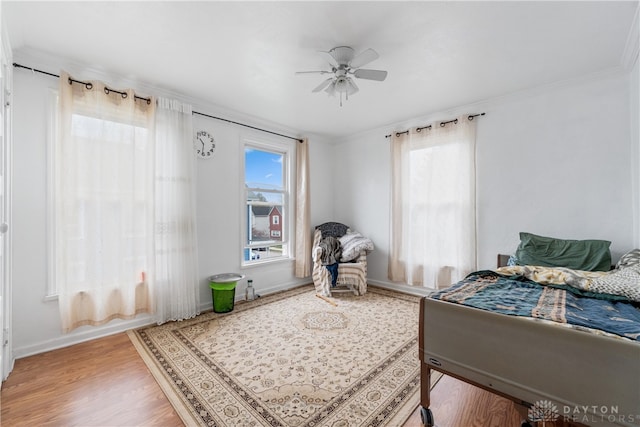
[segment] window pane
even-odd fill
[[[66,279],[67,284],[90,289],[130,283],[133,276],[147,269],[148,225],[147,214],[149,200],[148,167],[148,132],[145,128],[128,123],[77,114],[71,114],[71,135],[75,150],[75,156],[63,159],[73,165],[75,181],[72,187],[67,186],[64,193],[58,194],[65,213],[59,219],[58,227],[65,232],[64,239],[70,274]]]
[[[244,259],[246,261],[253,261],[264,260],[272,258],[279,258],[283,256],[284,252],[283,245],[276,245],[274,246],[265,246],[261,247],[245,248],[244,253],[245,254]]]
[[[243,263],[260,262],[271,259],[277,259],[289,256],[287,229],[288,220],[287,216],[288,190],[287,169],[290,163],[288,158],[289,154],[286,148],[280,149],[278,145],[274,145],[272,150],[265,145],[260,147],[251,146],[247,144],[244,148],[245,160],[244,166],[245,196],[243,215],[244,226],[243,257]]]
[[[282,205],[284,200],[284,194],[279,192],[256,190],[249,189],[247,192],[247,203],[253,205],[274,206],[278,205]]]
[[[270,152],[248,147],[245,147],[245,183],[248,188],[255,188],[277,190],[284,190],[283,170],[284,164],[284,155],[280,153]]]
[[[253,204],[249,203],[247,210],[248,227],[247,232],[248,239],[247,244],[249,245],[261,242],[276,242],[283,241],[282,226],[282,217],[283,205],[273,205],[264,203],[258,204]]]

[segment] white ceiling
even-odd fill
[[[2,1],[2,14],[14,51],[34,49],[85,64],[253,116],[294,129],[336,138],[553,82],[620,67],[638,1],[431,2],[225,2],[149,1],[127,2],[32,2]],[[326,76],[316,75],[294,75],[295,71],[329,68],[317,52],[342,45],[352,46],[358,52],[372,47],[381,57],[363,68],[388,70],[386,82],[356,80],[361,90],[340,107],[338,99],[322,93],[310,93]]]

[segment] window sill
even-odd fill
[[[288,262],[293,262],[295,258],[275,258],[273,259],[269,259],[259,260],[249,263],[245,263],[241,264],[241,269],[250,269],[256,267],[262,267],[268,265],[283,263]]]
[[[56,294],[54,295],[47,295],[43,298],[43,302],[49,302],[58,301],[58,295]]]

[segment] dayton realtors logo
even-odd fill
[[[565,420],[576,422],[585,423],[596,424],[600,422],[620,422],[633,423],[640,419],[640,414],[620,414],[618,406],[563,406],[561,413],[553,402],[546,400],[538,400],[528,411],[528,420],[534,422],[541,422],[541,426],[544,427],[546,423],[556,421],[562,415]]]
[[[530,421],[537,422],[542,422],[542,426],[544,427],[546,422],[553,422],[559,418],[559,412],[555,404],[549,401],[545,400],[540,400],[535,403],[528,411],[528,417]]]

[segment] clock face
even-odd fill
[[[204,131],[198,131],[194,140],[194,145],[197,155],[201,158],[212,158],[214,154],[216,146],[214,139],[208,132]]]

